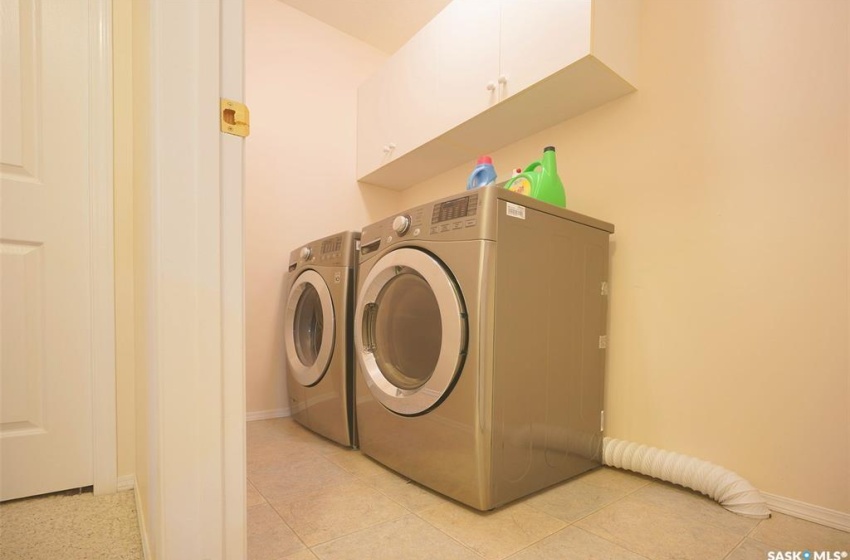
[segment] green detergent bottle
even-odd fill
[[[527,166],[523,172],[513,178],[505,185],[506,189],[523,194],[560,207],[566,207],[565,193],[563,185],[557,171],[555,150],[554,146],[547,146],[544,150],[542,159],[534,162]],[[539,166],[540,170],[536,171]]]

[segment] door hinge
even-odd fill
[[[608,296],[609,294],[609,287],[607,282],[602,282],[601,287],[601,295],[604,296]]]
[[[602,335],[600,336],[599,337],[599,349],[607,349],[608,343],[608,339],[607,335]]]
[[[226,133],[236,135],[242,137],[247,137],[250,133],[250,116],[248,107],[244,104],[237,101],[222,98],[220,101],[220,130]]]
[[[604,432],[605,425],[605,421],[604,410],[600,412],[600,432]]]

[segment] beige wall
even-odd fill
[[[539,157],[545,145],[555,144],[570,209],[615,223],[611,265],[610,343],[606,394],[607,434],[697,456],[738,472],[763,491],[850,513],[850,365],[848,361],[848,186],[850,179],[848,96],[848,3],[839,1],[759,0],[645,0],[642,13],[638,92],[493,153],[500,176]],[[472,162],[403,192],[404,207],[463,190]]]
[[[135,340],[133,278],[133,169],[132,46],[132,8],[129,0],[114,0],[113,5],[113,73],[114,143],[114,191],[115,297],[117,450],[117,472],[119,477],[133,476],[135,470],[135,401],[134,373],[135,361],[134,348]]]
[[[251,134],[246,143],[245,213],[246,217],[246,372],[247,409],[249,413],[279,412],[288,407],[285,386],[280,303],[283,277],[287,269],[289,253],[303,243],[347,229],[354,230],[395,210],[399,194],[370,186],[358,187],[355,176],[356,88],[362,80],[376,70],[387,55],[276,0],[246,0],[246,99],[251,112]]]

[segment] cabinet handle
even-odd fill
[[[493,91],[494,91],[496,87],[494,82],[489,82],[486,87],[487,90],[492,92]]]
[[[504,75],[500,75],[498,79],[498,83],[502,85],[506,84],[507,82],[507,77]]]

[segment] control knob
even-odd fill
[[[392,228],[400,235],[404,235],[408,230],[410,226],[411,221],[409,216],[405,215],[398,215],[394,220],[392,224]]]
[[[301,259],[305,261],[307,261],[312,255],[312,251],[310,247],[303,247],[300,252]]]

